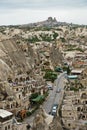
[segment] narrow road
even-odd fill
[[[63,73],[59,75],[56,81],[56,86],[54,86],[53,90],[49,90],[51,91],[47,99],[48,100],[44,102],[43,107],[47,113],[51,112],[53,104],[59,104],[59,102],[61,99],[61,93],[64,87],[64,79],[65,73]],[[55,92],[59,89],[60,89],[60,92],[59,93]]]
[[[56,92],[56,88],[58,87],[54,86],[53,89],[54,90],[49,90],[50,92],[49,91],[49,96],[48,96],[46,101],[43,103],[43,107],[48,114],[50,111],[51,111],[54,100]]]
[[[61,93],[64,87],[64,79],[65,73],[61,73],[58,77],[56,81],[56,86],[54,86],[53,90],[49,90],[49,95],[46,100],[43,104],[42,106],[45,110],[47,113],[51,112],[53,104],[58,104],[61,99]],[[38,110],[28,118],[24,120],[24,122],[29,123],[32,125],[34,117],[35,117],[36,113],[38,113]],[[60,91],[59,93],[56,92],[59,87]]]
[[[54,104],[59,104],[60,100],[61,100],[61,96],[62,92],[64,89],[64,85],[65,85],[64,81],[65,77],[64,79],[65,76],[65,73],[61,73],[63,74],[59,75],[56,81],[57,90],[56,88],[57,91],[59,88],[60,92],[56,92],[54,102]]]

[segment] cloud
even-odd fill
[[[87,12],[87,0],[0,0],[0,24],[18,24],[34,22],[43,20],[47,19],[47,17],[51,16],[56,17],[60,21],[70,22],[82,24],[87,24],[87,20],[86,16]]]
[[[34,8],[38,9],[38,8],[42,9],[53,8],[78,8],[87,7],[87,1],[85,0],[0,0],[0,7],[3,8]]]

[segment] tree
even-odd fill
[[[57,74],[51,71],[48,71],[44,74],[46,75],[42,78],[46,78],[44,79],[54,82],[55,79],[57,79]]]

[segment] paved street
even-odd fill
[[[61,73],[58,77],[56,81],[56,86],[54,86],[53,90],[49,90],[49,95],[46,100],[43,104],[44,105],[42,105],[46,112],[49,113],[51,111],[53,104],[58,104],[61,99],[61,93],[64,87],[64,79],[65,73]],[[27,122],[31,124],[32,125],[34,117],[35,117],[36,113],[38,113],[38,109],[35,113],[28,118],[23,121],[26,122]],[[60,91],[59,93],[56,92],[59,87]]]
[[[43,107],[48,114],[50,112],[54,101],[56,90],[56,86],[54,86],[53,90],[49,90],[50,92],[49,91],[49,96],[48,96],[46,101],[43,103]]]
[[[64,79],[65,73],[62,74],[58,76],[60,77],[57,78],[56,85],[57,86],[56,90],[58,90],[59,88],[60,92],[55,93],[54,105],[55,104],[59,104],[59,103],[61,99],[62,91],[64,88],[65,82],[64,84]]]
[[[48,100],[44,102],[43,107],[47,113],[51,112],[51,111],[53,104],[59,104],[59,102],[61,99],[61,93],[64,87],[64,79],[65,73],[63,73],[59,75],[56,81],[56,87],[55,85],[53,90],[50,90],[50,93],[47,99]],[[60,88],[60,92],[58,93],[56,92],[58,88],[59,90]]]

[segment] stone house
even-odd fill
[[[62,105],[62,111],[61,109],[62,113],[62,120],[65,127],[71,130],[76,130],[74,129],[79,128],[79,130],[81,126],[81,122],[83,126],[84,123],[84,127],[87,122],[87,88],[86,90],[82,90],[82,91],[79,90],[78,92],[70,91],[66,91],[64,95],[65,95],[64,98]]]
[[[7,111],[3,109],[0,109],[0,130],[12,130],[12,122],[13,114],[12,113]]]

